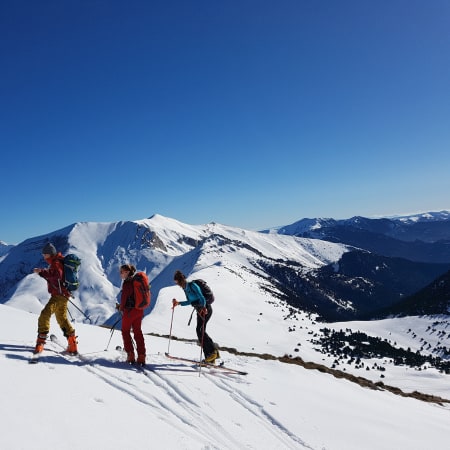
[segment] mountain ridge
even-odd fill
[[[49,234],[29,239],[11,249],[0,262],[0,302],[17,305],[27,310],[36,312],[46,300],[45,288],[32,273],[32,269],[42,263],[41,250],[47,241],[52,241],[61,253],[76,252],[83,262],[80,271],[81,286],[76,296],[78,304],[85,309],[94,322],[109,324],[114,314],[121,283],[117,268],[124,263],[131,263],[148,274],[152,285],[152,294],[156,300],[167,286],[173,285],[172,275],[176,269],[182,269],[188,276],[197,272],[216,280],[228,272],[240,282],[243,296],[256,296],[259,300],[283,304],[315,314],[324,321],[351,320],[366,317],[380,309],[392,306],[425,286],[450,269],[450,264],[435,264],[416,262],[400,258],[385,257],[350,245],[319,239],[253,231],[223,225],[212,222],[204,225],[189,225],[155,213],[151,218],[132,221],[75,223]],[[359,218],[351,221],[360,225],[365,223]]]
[[[392,218],[383,218],[371,219],[359,216],[341,220],[329,219],[302,219],[286,226],[263,230],[266,233],[274,233],[327,240],[327,241],[349,245],[367,250],[371,252],[390,257],[399,257],[419,262],[438,263],[450,263],[450,211],[444,211]]]

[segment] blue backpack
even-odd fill
[[[62,261],[64,268],[64,285],[66,289],[70,292],[77,290],[79,286],[78,274],[78,270],[81,263],[81,259],[77,256],[73,254],[69,254],[64,256]]]

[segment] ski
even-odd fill
[[[231,373],[242,375],[246,375],[249,373],[247,372],[225,366],[223,364],[217,365],[211,363],[201,362],[195,360],[171,355],[166,352],[165,351],[165,356],[170,359],[175,360],[181,361],[198,365],[208,368],[213,369],[218,369]]]
[[[34,350],[28,360],[29,364],[36,364],[43,358],[44,362],[46,359],[46,353],[50,352],[59,353],[52,349],[45,348],[45,349],[40,352],[36,353]]]
[[[120,361],[120,364],[122,364],[126,367],[132,369],[137,369],[138,367],[138,365],[141,369],[143,367],[139,365],[136,362]],[[115,348],[115,350],[119,352],[124,358],[127,356],[126,353],[122,347],[123,346],[117,345]]]
[[[195,372],[195,370],[191,368],[182,369],[178,368],[174,369],[175,368],[167,367],[165,364],[147,363],[143,366],[139,364],[135,363],[128,363],[124,361],[122,364],[127,368],[134,371],[146,374],[146,372],[165,372],[163,371],[170,372]],[[122,354],[122,355],[126,356],[126,353],[124,353],[123,349],[120,345],[116,346],[116,350]]]

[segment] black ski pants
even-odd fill
[[[197,321],[196,330],[197,336],[199,341],[202,346],[205,357],[207,357],[214,352],[215,348],[214,343],[210,336],[206,333],[206,326],[208,322],[212,315],[212,306],[208,304],[206,305],[207,311],[206,317],[202,317],[197,311]]]

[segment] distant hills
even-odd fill
[[[263,232],[326,240],[330,242],[341,243],[364,249],[370,252],[385,256],[403,258],[413,261],[431,263],[450,263],[450,211],[440,211],[408,216],[402,216],[391,218],[370,219],[358,216],[349,219],[341,220],[314,218],[316,219],[302,219],[292,224],[272,229],[265,230]]]

